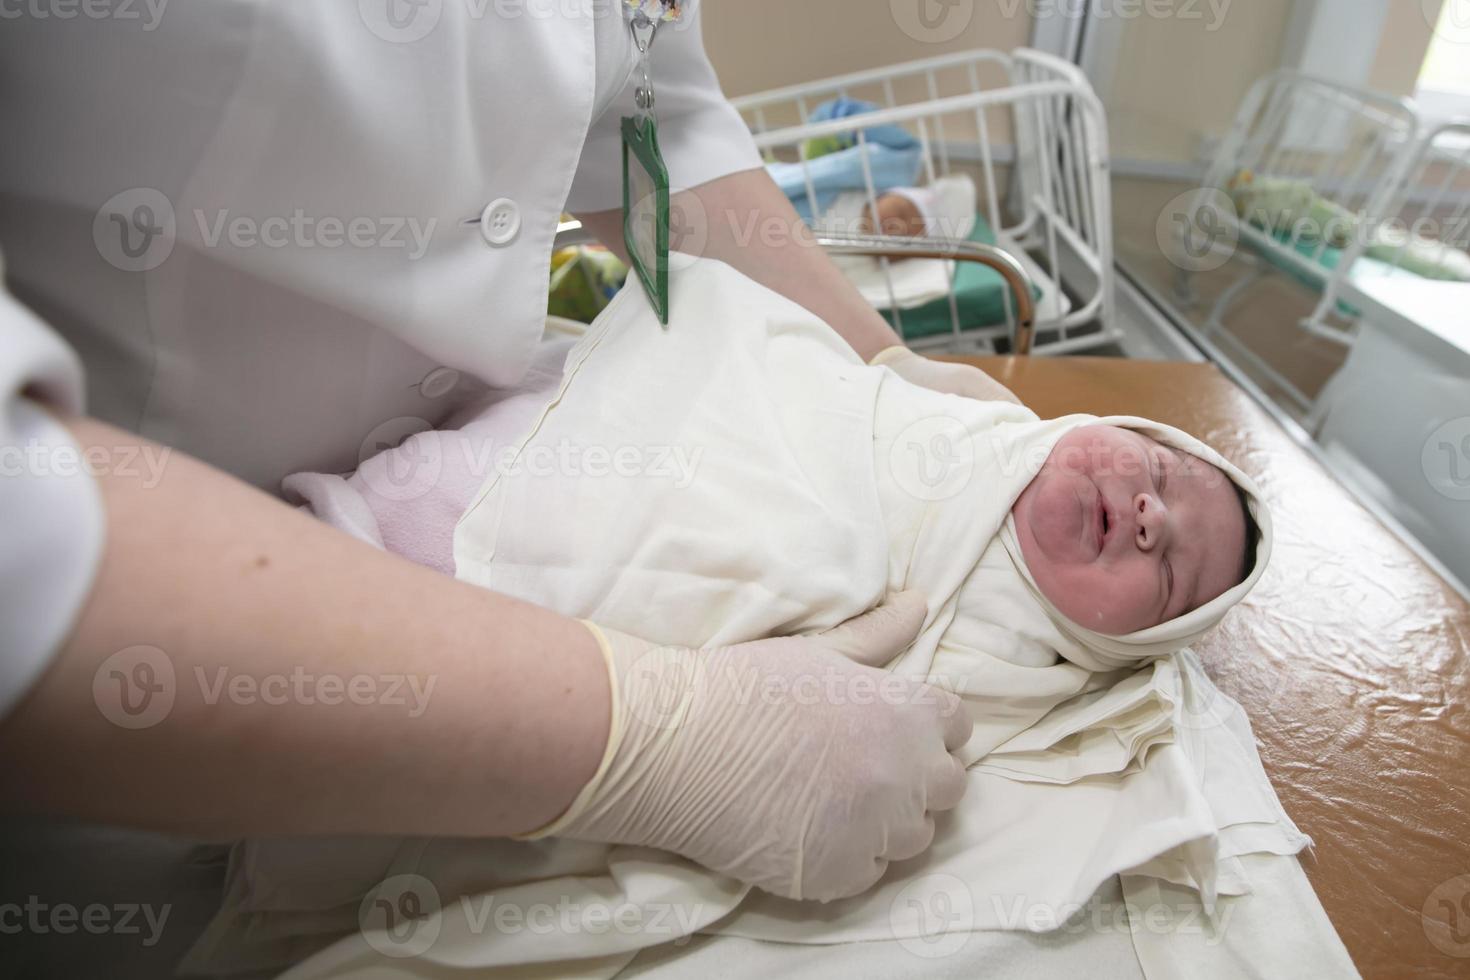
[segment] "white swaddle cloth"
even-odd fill
[[[432,894],[411,955],[395,958],[395,935],[368,927],[303,961],[288,976],[441,976],[539,963],[554,976],[611,976],[637,949],[701,931],[808,944],[926,936],[935,930],[921,899],[963,888],[963,928],[1043,930],[1057,926],[1109,876],[1132,869],[1198,889],[1206,899],[1249,890],[1232,859],[1243,852],[1295,853],[1305,841],[1281,811],[1251,749],[1189,702],[1225,703],[1190,659],[1167,657],[1203,633],[1253,586],[1270,552],[1270,519],[1248,477],[1183,432],[1142,419],[1078,415],[1044,422],[1022,406],[935,394],[863,363],[816,317],[714,260],[696,260],[672,277],[672,322],[662,329],[637,288],[623,290],[569,355],[560,387],[519,447],[521,465],[490,478],[454,536],[459,578],[662,643],[702,646],[829,628],[873,606],[892,590],[919,589],[930,601],[923,632],[891,669],[929,679],[959,693],[977,724],[963,752],[972,786],[956,812],[940,816],[934,847],[919,859],[898,863],[870,893],[825,905],[775,899],[665,852],[554,839],[527,842],[458,840],[251,841],[236,850],[227,905],[194,967],[293,960],[357,925],[351,917],[411,884]],[[1014,537],[1010,508],[1062,434],[1096,421],[1135,428],[1217,465],[1244,490],[1261,533],[1253,567],[1242,584],[1183,617],[1123,638],[1090,633],[1058,614],[1031,582]],[[592,929],[561,916],[546,929],[496,927],[492,908],[605,908],[631,927]],[[1210,787],[1200,773],[1206,743],[1212,747]]]

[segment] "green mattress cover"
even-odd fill
[[[1006,323],[1006,295],[1010,288],[1000,273],[987,266],[971,262],[959,262],[954,283],[956,306],[962,330]],[[901,310],[903,338],[910,340],[948,333],[952,330],[949,297],[941,297],[917,307]],[[977,214],[974,229],[968,237],[968,241],[991,245],[997,244],[996,234],[984,217]],[[891,309],[880,309],[880,313],[896,330],[898,325]],[[1033,297],[1039,299],[1042,291],[1033,284]]]

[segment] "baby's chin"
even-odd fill
[[[1057,611],[1073,624],[1099,634],[1111,636],[1124,636],[1157,625],[1159,621],[1149,617],[1142,620],[1121,614],[1118,610],[1111,608],[1103,601],[1090,601],[1086,593],[1070,590],[1047,590],[1038,584],[1038,588]]]

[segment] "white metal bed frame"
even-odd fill
[[[732,100],[750,124],[757,147],[768,156],[803,162],[809,200],[817,197],[799,147],[806,140],[856,131],[862,157],[868,204],[875,214],[877,201],[863,128],[891,124],[912,132],[922,147],[922,182],[950,174],[956,162],[977,168],[977,201],[1004,249],[1026,265],[1030,275],[1077,299],[1069,311],[1058,302],[1050,314],[1037,316],[1034,354],[1060,354],[1115,342],[1122,336],[1115,324],[1112,222],[1106,125],[1103,107],[1079,67],[1042,52],[1022,48],[1013,53],[989,50],[963,52],[776,89]],[[950,332],[906,339],[914,348],[991,352],[1001,337],[1013,342],[1019,327],[1016,306],[1007,293],[1005,324],[975,325],[962,323],[954,293],[955,269],[950,267]],[[811,123],[811,106],[831,97],[869,94],[879,109],[859,116]],[[991,141],[993,112],[1009,121],[1014,143],[1009,153]],[[896,328],[903,334],[903,313],[896,299],[888,257],[881,260]],[[1007,84],[987,89],[981,82],[981,69],[1002,72]],[[996,159],[1011,166],[1009,186],[1001,190]],[[943,94],[952,84],[957,78],[961,94]],[[916,89],[920,97],[904,99]]]
[[[1428,226],[1435,230],[1441,257],[1451,249],[1470,247],[1470,119],[1426,125],[1404,158],[1401,170],[1385,188],[1380,215],[1411,234]],[[1321,335],[1351,343],[1351,324],[1343,331],[1331,325],[1330,315],[1339,310],[1339,299],[1351,303],[1360,295],[1345,271],[1329,280],[1322,300],[1308,327]],[[1366,236],[1358,236],[1345,251],[1339,269],[1346,270],[1367,252],[1369,242]],[[1409,235],[1388,265],[1393,269],[1400,269],[1409,243]],[[1447,206],[1450,212],[1442,219],[1436,216]]]
[[[1441,249],[1466,246],[1470,191],[1456,187],[1470,175],[1470,122],[1426,126],[1412,102],[1284,68],[1262,78],[1251,88],[1201,185],[1202,193],[1229,192],[1232,180],[1242,172],[1303,183],[1318,199],[1356,218],[1354,230],[1332,270],[1320,262],[1330,243],[1324,234],[1305,252],[1298,250],[1309,224],[1297,221],[1285,240],[1239,216],[1233,208],[1211,207],[1214,218],[1229,225],[1247,249],[1236,253],[1248,267],[1218,298],[1203,324],[1204,332],[1257,369],[1307,412],[1307,425],[1317,423],[1323,394],[1309,396],[1226,329],[1223,321],[1236,300],[1281,266],[1317,285],[1321,294],[1313,313],[1299,324],[1308,333],[1350,346],[1355,335],[1356,317],[1350,310],[1358,294],[1350,272],[1370,247],[1374,231],[1390,221],[1415,229],[1408,216],[1428,217],[1447,205],[1452,209]],[[1180,263],[1175,294],[1186,307],[1196,304],[1192,273]],[[1423,198],[1427,179],[1438,170],[1445,171],[1436,191]],[[1407,244],[1387,263],[1389,275],[1401,268]],[[1199,231],[1185,225],[1178,230],[1181,237]]]

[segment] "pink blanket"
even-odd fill
[[[495,391],[464,409],[442,429],[432,430],[424,420],[407,417],[391,420],[378,427],[387,438],[401,438],[404,433],[413,433],[398,445],[364,459],[356,473],[341,475],[304,472],[290,475],[281,484],[287,502],[302,505],[320,519],[371,544],[449,574],[454,575],[453,542],[455,526],[486,479],[507,462],[515,441],[525,434],[561,379],[563,362],[575,339],[559,337],[543,342],[526,376],[516,388]]]

